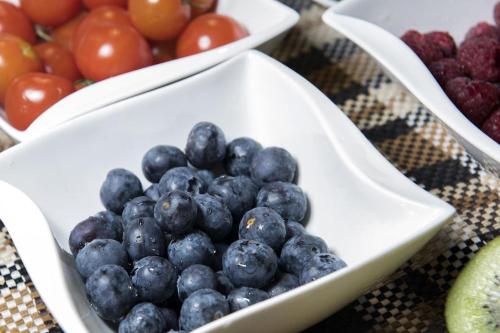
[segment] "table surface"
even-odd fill
[[[324,8],[307,0],[281,0],[301,13],[300,22],[287,36],[273,56],[309,80],[338,105],[372,143],[405,175],[423,188],[454,206],[458,214],[427,246],[385,281],[336,314],[310,328],[309,332],[445,332],[443,314],[446,294],[461,268],[485,243],[500,234],[500,180],[489,174],[474,160],[463,149],[429,113],[425,108],[399,85],[386,77],[374,61],[351,42],[333,31],[321,22],[321,18]],[[0,332],[60,332],[59,328],[38,294],[26,271],[4,226],[0,224]],[[0,152],[13,144],[12,140],[0,131]]]

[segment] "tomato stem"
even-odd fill
[[[50,42],[54,40],[53,39],[51,35],[47,32],[45,28],[37,24],[36,26],[35,24],[35,31],[37,36],[41,39],[46,42]]]

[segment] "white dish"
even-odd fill
[[[60,124],[86,113],[122,100],[176,81],[206,69],[228,59],[245,50],[257,47],[264,51],[269,51],[278,45],[285,32],[297,23],[299,16],[295,11],[275,0],[218,0],[217,12],[233,17],[245,26],[250,32],[249,36],[238,41],[207,52],[131,72],[99,82],[68,96],[53,106],[31,124],[29,128],[24,131],[17,130],[7,122],[0,107],[0,127],[15,140],[22,141],[51,129]],[[18,0],[10,0],[9,1],[17,4]]]
[[[460,112],[446,95],[430,72],[410,48],[398,38],[406,31],[412,29],[425,32],[435,30],[449,31],[458,43],[462,41],[468,29],[480,21],[493,21],[492,14],[496,0],[473,1],[469,0],[416,0],[345,0],[331,7],[323,16],[324,22],[347,37],[352,40],[377,60],[390,76],[399,81],[437,117],[447,127],[449,131],[466,150],[486,168],[496,175],[500,174],[500,146],[475,126]]]
[[[266,146],[274,145],[286,147],[298,160],[300,169],[299,185],[307,192],[312,207],[308,231],[321,236],[350,266],[318,281],[201,327],[198,332],[280,332],[301,330],[326,317],[354,299],[406,261],[427,242],[454,213],[453,208],[420,188],[397,171],[368,141],[338,108],[310,83],[280,63],[256,51],[248,52],[199,74],[169,85],[117,103],[60,126],[52,132],[16,146],[0,155],[0,218],[4,222],[39,293],[63,329],[69,332],[106,332],[110,331],[90,308],[70,256],[59,250],[53,239],[66,251],[68,236],[76,223],[102,209],[98,192],[105,175],[111,168],[124,167],[136,173],[147,187],[140,170],[140,162],[145,151],[152,146],[161,143],[183,147],[190,128],[199,121],[211,121],[221,126],[229,140],[241,136],[251,136]],[[193,91],[199,92],[193,99]]]

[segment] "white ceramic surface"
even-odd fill
[[[183,147],[190,128],[199,121],[212,121],[225,131],[228,140],[241,136],[251,136],[266,146],[274,145],[285,147],[297,158],[300,170],[299,184],[308,195],[312,207],[308,231],[324,238],[332,249],[348,263],[349,267],[291,292],[261,303],[200,328],[198,332],[280,332],[301,330],[326,317],[357,297],[382,278],[392,272],[425,244],[455,212],[453,208],[420,188],[401,174],[379,153],[336,106],[310,83],[283,65],[257,51],[248,52],[201,73],[170,85],[117,103],[60,126],[53,131],[28,142],[22,143],[0,154],[0,217],[7,227],[34,283],[46,304],[66,332],[109,332],[108,328],[94,314],[83,295],[82,287],[69,256],[58,250],[53,238],[67,252],[69,233],[76,223],[102,209],[98,194],[100,186],[110,168],[125,167],[139,175],[145,187],[149,186],[140,172],[141,159],[146,150],[155,144],[170,144]]]
[[[464,117],[448,98],[430,72],[415,54],[399,37],[410,28],[425,32],[434,30],[449,31],[458,43],[462,41],[468,29],[480,21],[493,22],[492,12],[497,0],[438,0],[345,0],[330,8],[323,16],[324,22],[353,41],[375,58],[391,77],[399,81],[435,115],[447,127],[449,131],[466,149],[474,157],[485,167],[496,175],[500,175],[500,146]]]
[[[20,131],[11,126],[6,120],[0,107],[0,127],[17,141],[23,141],[53,128],[57,125],[86,113],[135,95],[151,90],[178,80],[206,69],[232,57],[245,50],[257,47],[266,52],[271,50],[278,45],[285,32],[297,22],[299,17],[295,11],[275,0],[218,0],[217,12],[233,17],[245,26],[250,32],[249,36],[238,41],[207,52],[134,71],[105,80],[69,95],[44,113],[25,131]],[[18,0],[9,0],[9,1],[17,4]]]

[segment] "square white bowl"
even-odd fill
[[[147,187],[140,168],[142,156],[147,149],[156,144],[169,144],[183,147],[189,130],[198,121],[212,121],[225,131],[228,141],[240,136],[251,136],[266,146],[274,145],[285,147],[297,158],[300,172],[299,184],[307,193],[311,207],[308,231],[320,236],[348,263],[348,267],[319,280],[201,327],[198,332],[276,332],[301,330],[326,317],[360,295],[407,260],[427,242],[454,213],[454,209],[417,186],[396,170],[329,99],[304,79],[280,63],[256,51],[248,52],[204,72],[161,88],[117,103],[63,125],[37,139],[22,143],[0,155],[0,214],[39,293],[63,329],[70,332],[106,332],[110,331],[90,308],[70,256],[59,250],[52,236],[63,250],[68,251],[68,236],[76,223],[102,209],[98,193],[105,175],[111,168],[124,167],[136,173]]]
[[[325,23],[349,38],[376,59],[389,76],[400,82],[438,118],[465,149],[487,169],[496,175],[500,175],[500,145],[491,139],[464,116],[446,95],[431,73],[418,57],[399,37],[406,31],[410,29],[426,32],[434,30],[449,31],[458,44],[462,41],[468,29],[480,21],[487,21],[493,23],[493,8],[498,0],[483,0],[479,1],[463,0],[376,0],[345,0],[334,5],[324,13],[323,18]]]
[[[7,122],[3,111],[0,106],[0,127],[13,138],[18,141],[23,141],[53,128],[59,124],[75,118],[81,115],[122,100],[176,81],[206,69],[228,59],[245,50],[258,47],[262,50],[268,52],[277,46],[287,31],[298,21],[299,17],[297,12],[276,0],[218,0],[216,12],[233,17],[249,30],[250,35],[240,40],[210,51],[152,66],[120,75],[97,83],[75,92],[63,99],[47,110],[24,131],[17,130]],[[17,5],[18,0],[7,0]]]

